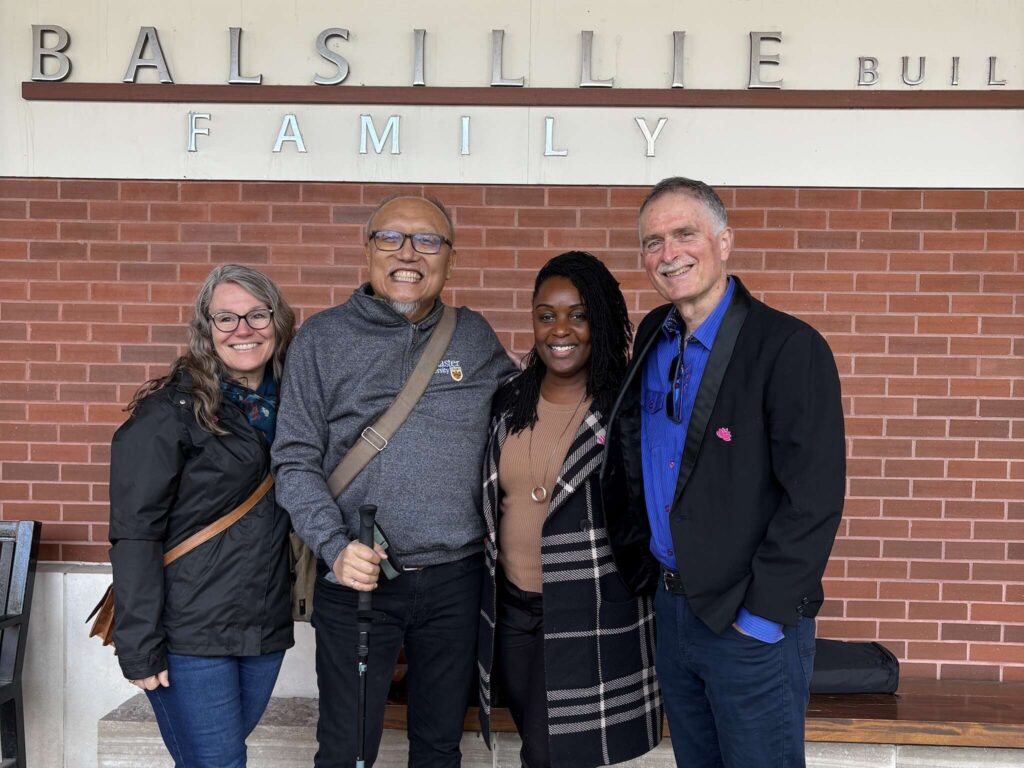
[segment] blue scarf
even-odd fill
[[[253,427],[261,431],[266,437],[268,444],[272,444],[274,439],[278,404],[278,388],[273,376],[268,374],[255,392],[232,381],[221,380],[220,387],[224,400],[233,404],[239,408]]]

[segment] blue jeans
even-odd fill
[[[178,768],[244,768],[246,761],[245,739],[258,723],[268,703],[284,657],[284,650],[259,656],[239,657],[231,656],[213,657],[167,654],[170,686],[146,693],[155,713],[162,737]]]
[[[415,768],[458,768],[461,762],[460,742],[476,664],[476,645],[483,567],[483,554],[476,554],[458,561],[403,573],[393,580],[382,579],[372,595],[372,610],[377,613],[369,637],[365,746],[366,767],[374,765],[382,735],[385,704],[399,650],[404,646],[408,664],[407,674],[409,765]],[[319,693],[318,750],[314,762],[315,768],[350,768],[355,764],[358,685],[356,658],[358,592],[318,577],[315,588],[312,622],[316,638],[316,664]]]
[[[676,764],[688,768],[804,768],[804,726],[814,654],[815,628],[812,618],[802,618],[797,625],[783,627],[784,638],[773,645],[740,634],[730,626],[722,635],[715,634],[693,613],[685,597],[659,587],[655,600],[657,627],[656,668],[664,699]]]

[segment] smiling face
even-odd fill
[[[547,376],[553,376],[567,383],[586,384],[591,354],[591,331],[585,307],[578,291],[571,281],[564,277],[551,277],[541,284],[534,299],[532,318],[537,355],[547,368]]]
[[[210,321],[210,327],[215,353],[224,365],[228,377],[239,381],[251,389],[256,389],[262,381],[266,365],[273,355],[276,340],[274,323],[270,323],[265,329],[253,330],[243,318],[232,332],[222,332]],[[217,285],[213,291],[208,311],[209,317],[221,312],[230,312],[243,317],[252,310],[269,308],[265,304],[239,285],[229,282]]]
[[[673,192],[664,194],[649,203],[640,216],[641,258],[651,283],[661,296],[675,305],[686,323],[687,330],[692,333],[714,308],[725,291],[727,280],[725,266],[731,252],[733,237],[731,228],[718,226],[704,205],[698,200],[684,193]]]
[[[426,316],[441,292],[455,262],[455,249],[443,243],[438,254],[422,254],[415,251],[411,239],[407,238],[399,251],[381,251],[370,239],[365,248],[369,266],[369,281],[374,293],[383,298],[414,323]],[[437,207],[425,199],[412,197],[395,198],[383,206],[372,219],[369,226],[370,231],[389,229],[405,234],[428,233],[439,234],[451,240],[452,235],[445,217]]]

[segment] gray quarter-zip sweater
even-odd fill
[[[378,505],[377,519],[404,566],[425,566],[454,561],[480,550],[485,530],[481,513],[481,469],[493,393],[515,370],[492,329],[479,313],[459,307],[453,338],[422,398],[386,448],[373,458],[336,501],[331,496],[325,481],[365,428],[374,423],[402,389],[439,320],[443,306],[439,300],[427,316],[414,325],[363,285],[344,303],[313,316],[303,324],[288,352],[272,456],[278,502],[287,510],[299,535],[330,567],[358,530],[358,506],[367,503]]]

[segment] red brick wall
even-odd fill
[[[731,265],[766,302],[804,317],[828,337],[842,374],[849,447],[849,499],[828,573],[820,636],[881,639],[903,659],[906,675],[1024,680],[1024,249],[1024,191],[739,188],[721,190],[738,234]],[[303,317],[342,300],[366,277],[360,230],[374,201],[398,189],[437,194],[453,208],[460,261],[445,298],[483,310],[507,345],[522,352],[530,343],[527,315],[533,274],[548,257],[573,247],[594,250],[616,271],[636,317],[660,302],[639,267],[635,221],[640,189],[592,187],[434,187],[304,183],[164,182],[7,179],[0,181],[0,509],[4,518],[30,517],[46,521],[43,557],[64,560],[105,560],[108,441],[135,386],[163,369],[178,351],[194,292],[213,264],[232,261],[259,266],[280,283]]]

